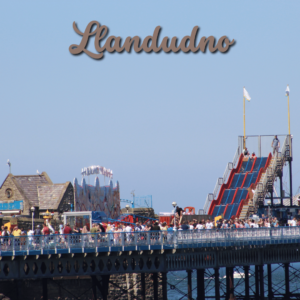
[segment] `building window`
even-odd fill
[[[6,189],[5,193],[7,198],[11,198],[13,194],[13,191],[9,188],[7,189]]]

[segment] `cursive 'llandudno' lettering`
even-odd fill
[[[106,51],[110,53],[116,52],[120,53],[124,51],[131,52],[132,47],[137,54],[143,50],[147,53],[153,52],[157,53],[161,51],[161,50],[167,53],[171,52],[175,53],[181,51],[185,53],[191,52],[195,53],[199,51],[206,52],[207,45],[210,52],[214,53],[218,50],[222,53],[226,53],[235,42],[234,38],[230,41],[227,36],[223,36],[216,42],[215,37],[211,36],[201,38],[199,44],[195,45],[199,27],[195,26],[192,31],[190,36],[183,37],[178,46],[178,38],[174,36],[169,44],[169,37],[164,37],[160,45],[158,45],[158,41],[161,27],[157,26],[154,31],[152,36],[147,36],[142,42],[139,36],[127,37],[122,46],[122,37],[110,36],[104,41],[108,32],[108,27],[96,21],[91,21],[87,26],[84,32],[81,32],[77,27],[76,23],[73,21],[73,28],[76,33],[82,37],[81,41],[79,45],[73,44],[69,47],[70,54],[77,55],[84,52],[93,59],[100,59],[104,57],[104,52]],[[99,53],[94,53],[88,50],[87,47],[89,40],[91,36],[95,36],[95,42],[94,40],[95,50]],[[100,45],[102,41],[103,46]]]

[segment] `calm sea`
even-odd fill
[[[183,295],[187,293],[187,271],[176,271],[174,272],[168,272],[167,278],[167,282],[176,287],[172,289],[168,283],[168,299],[188,299]],[[272,265],[272,273],[273,293],[277,294],[285,292],[285,283],[284,270],[282,265]],[[295,293],[300,293],[300,263],[290,263],[290,292]],[[214,288],[214,281],[213,277],[214,271],[213,269],[207,269],[205,275],[206,296],[214,296],[215,289]],[[235,295],[238,299],[239,295],[243,296],[245,293],[244,282],[244,278],[234,278]],[[220,296],[225,295],[226,289],[226,279],[224,278],[226,270],[225,268],[220,268]],[[249,273],[250,295],[253,295],[255,291],[255,270],[254,266],[251,266]],[[192,274],[192,280],[193,298],[197,299],[196,282],[196,270]],[[268,293],[267,278],[267,264],[264,267],[265,296],[267,297]],[[234,269],[236,273],[243,274],[244,272],[242,267],[238,267]]]

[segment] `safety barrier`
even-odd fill
[[[233,159],[232,163],[228,163],[223,174],[223,177],[218,178],[216,184],[214,188],[213,193],[207,195],[207,197],[204,206],[204,213],[207,214],[210,208],[211,204],[212,201],[217,198],[219,192],[222,185],[223,184],[227,181],[228,175],[229,174],[231,170],[233,170],[238,162],[238,160],[240,156],[240,148],[238,145],[238,147],[233,158]]]
[[[55,235],[37,236],[1,237],[1,242],[0,246],[1,252],[1,256],[16,256],[29,255],[52,254],[102,252],[145,250],[188,248],[218,247],[254,245],[285,244],[300,243],[300,227],[279,227],[274,228],[227,229],[162,231],[118,232],[83,234]]]

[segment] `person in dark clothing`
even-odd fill
[[[184,230],[188,230],[189,228],[189,224],[188,226],[186,221],[184,221],[181,226],[181,229]]]
[[[160,230],[160,226],[158,225],[158,221],[155,221],[155,222],[152,228],[153,231],[159,231]]]
[[[153,224],[152,226],[151,222],[147,222],[146,227],[147,227],[147,231],[149,231],[153,230],[152,227],[153,229]]]
[[[98,224],[101,232],[103,233],[107,232],[106,231],[102,223],[100,223]]]
[[[179,221],[178,219],[179,224],[183,224],[182,223],[183,209],[181,207],[177,206],[176,208],[176,212],[178,215],[178,217]]]

